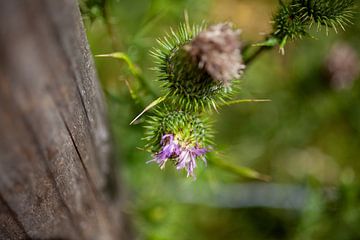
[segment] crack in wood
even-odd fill
[[[48,176],[51,181],[55,191],[69,218],[72,224],[74,231],[78,233],[79,237],[84,240],[86,239],[82,232],[81,233],[80,228],[78,228],[74,227],[78,225],[76,220],[74,219],[70,209],[61,195],[60,191],[55,180],[55,177],[52,172],[49,165],[46,157],[41,148],[41,144],[37,137],[37,136],[30,122],[29,123],[27,119],[21,112],[20,114],[22,115],[22,119],[30,136],[33,140],[36,147],[36,151],[38,152],[39,156],[41,156],[45,166]]]
[[[74,147],[81,164],[84,170],[86,177],[91,188],[94,194],[95,198],[97,198],[97,193],[98,193],[96,188],[93,182],[92,181],[87,168],[85,164],[78,148],[72,133],[61,112],[59,113],[67,131],[70,137],[72,144]]]

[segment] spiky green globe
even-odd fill
[[[145,139],[147,141],[146,148],[155,154],[161,147],[160,143],[163,136],[171,133],[182,146],[191,146],[206,147],[212,144],[211,140],[213,135],[211,125],[207,119],[191,112],[180,110],[170,110],[165,107],[161,107],[154,110],[154,114],[148,117],[145,128],[146,128]]]
[[[204,29],[204,25],[190,27],[182,24],[177,32],[171,31],[171,35],[169,35],[162,40],[158,40],[160,47],[155,49],[150,53],[157,58],[157,67],[155,67],[159,74],[159,80],[163,83],[163,87],[167,92],[168,99],[172,105],[184,110],[198,112],[207,109],[216,108],[217,104],[231,97],[230,94],[232,90],[228,79],[226,83],[221,78],[223,73],[228,78],[234,75],[238,76],[238,72],[244,68],[241,62],[240,52],[236,53],[235,65],[231,62],[234,58],[223,50],[229,46],[222,46],[215,42],[219,39],[214,39],[213,48],[201,53],[204,55],[208,54],[208,62],[204,63],[195,56],[191,54],[193,49],[188,49],[192,42]],[[223,60],[219,63],[216,56],[211,59],[211,54],[215,55],[218,53],[223,54],[221,57],[225,56]],[[229,37],[230,34],[225,32],[223,36],[219,35],[224,38]],[[233,69],[229,69],[229,65],[236,67],[235,74]],[[233,34],[232,39],[237,38],[237,34]],[[235,43],[232,46],[239,49]],[[224,69],[229,71],[222,71]]]
[[[195,110],[214,107],[218,100],[222,100],[226,95],[226,89],[220,82],[214,81],[212,77],[203,69],[200,69],[193,61],[189,55],[181,48],[170,53],[168,57],[166,73],[167,73],[166,79],[162,79],[166,85],[166,86],[172,97],[172,104],[179,105],[186,110]]]
[[[341,27],[345,31],[344,26],[351,24],[351,19],[353,15],[354,11],[354,0],[292,0],[291,6],[296,15],[301,17],[304,21],[313,22],[319,25],[325,26],[327,28],[332,28],[337,32],[337,27]]]
[[[289,39],[293,39],[300,38],[307,35],[307,25],[303,22],[306,22],[298,15],[294,12],[292,10],[292,6],[282,5],[276,15],[274,15],[273,24],[274,31],[273,35],[279,39],[281,41],[284,39],[288,38]]]

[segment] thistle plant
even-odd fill
[[[295,40],[309,35],[309,28],[316,24],[319,31],[323,25],[327,33],[331,27],[337,32],[339,28],[343,29],[350,23],[354,6],[354,0],[290,0],[286,2],[279,0],[279,10],[273,16],[273,30],[261,43],[243,46],[240,37],[241,31],[229,23],[223,23],[207,26],[203,24],[190,26],[188,19],[176,30],[171,29],[167,35],[158,41],[159,46],[151,51],[156,60],[154,69],[157,73],[163,92],[163,96],[157,98],[144,109],[131,123],[135,122],[146,112],[151,110],[147,116],[145,125],[146,131],[146,148],[152,155],[152,160],[147,161],[157,163],[162,170],[167,165],[172,164],[179,170],[185,169],[188,176],[195,176],[194,170],[198,160],[206,161],[206,154],[213,149],[213,132],[207,116],[215,109],[218,113],[221,107],[235,103],[265,101],[264,99],[243,99],[233,100],[237,87],[245,69],[264,50],[279,46],[282,53],[288,40]],[[219,166],[229,169],[235,169],[234,172],[245,172],[248,177],[260,178],[258,174],[248,170],[242,171],[222,162]],[[122,53],[112,53],[101,57],[114,57],[126,61],[131,69],[136,69],[129,59]],[[132,71],[141,83],[145,82],[139,71]]]
[[[156,57],[158,66],[154,69],[160,74],[158,75],[165,93],[164,103],[156,108],[154,115],[148,117],[147,126],[147,149],[151,151],[154,159],[148,162],[157,162],[162,170],[168,161],[173,162],[178,170],[185,168],[188,176],[195,176],[194,171],[197,159],[201,159],[206,162],[205,154],[211,149],[212,130],[205,116],[207,112],[217,108],[231,98],[234,86],[242,74],[245,67],[242,60],[241,51],[241,44],[239,38],[240,30],[234,28],[228,23],[221,23],[207,27],[204,25],[189,27],[189,24],[181,25],[178,31],[171,30],[171,34],[159,41],[160,47],[153,50],[152,55]]]

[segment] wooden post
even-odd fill
[[[0,239],[76,239],[85,240],[89,239],[100,240],[124,239],[120,210],[121,202],[112,160],[104,101],[96,75],[93,62],[84,31],[76,0],[12,0],[2,2],[0,9]]]

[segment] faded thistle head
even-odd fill
[[[204,69],[212,78],[214,81],[218,81],[222,85],[226,87],[230,86],[231,80],[240,78],[245,66],[243,65],[240,50],[240,43],[238,39],[240,33],[239,29],[235,30],[231,28],[230,24],[224,23],[211,26],[206,30],[201,32],[191,41],[184,48],[189,54],[200,69]]]
[[[204,25],[191,27],[182,24],[178,32],[171,31],[171,35],[169,35],[159,42],[162,48],[156,49],[151,53],[157,58],[158,65],[156,69],[160,74],[160,78],[172,104],[184,110],[201,111],[207,108],[216,108],[217,103],[229,97],[232,89],[231,87],[232,80],[239,79],[245,67],[243,64],[240,49],[241,45],[239,40],[240,30],[234,30],[229,23],[222,23],[205,28]]]
[[[167,162],[173,163],[178,170],[185,169],[187,173],[187,176],[194,176],[194,170],[197,165],[197,160],[200,159],[206,163],[205,155],[210,149],[212,134],[208,121],[193,113],[185,111],[170,110],[165,107],[161,107],[163,108],[155,110],[155,114],[148,119],[146,128],[147,130],[145,139],[147,142],[147,149],[151,151],[153,155],[153,159],[148,162],[156,162],[162,170],[164,168]]]
[[[345,42],[338,42],[333,46],[326,59],[325,64],[325,71],[327,79],[331,87],[336,90],[346,89],[352,86],[354,81],[358,79],[360,75],[360,60],[359,56],[356,51],[352,46]]]

